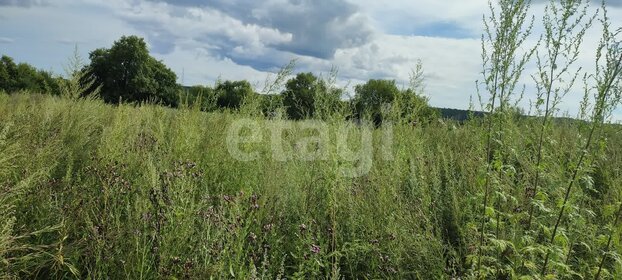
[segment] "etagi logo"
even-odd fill
[[[393,160],[393,126],[385,123],[379,130],[375,131],[372,125],[363,124],[361,125],[345,122],[338,126],[330,126],[325,122],[314,120],[300,121],[296,122],[275,120],[271,121],[259,121],[251,119],[238,119],[230,124],[227,130],[226,143],[229,154],[235,159],[241,161],[252,161],[266,159],[261,157],[269,157],[273,160],[280,161],[296,161],[337,160],[339,174],[346,177],[358,177],[367,174],[373,166],[374,152],[384,161]],[[269,140],[269,151],[259,152],[263,140]],[[374,149],[374,143],[380,147]],[[377,135],[374,141],[374,131]]]

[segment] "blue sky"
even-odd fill
[[[169,66],[184,84],[211,84],[218,79],[247,79],[261,87],[265,77],[293,59],[297,59],[296,71],[309,71],[319,74],[328,72],[335,66],[339,71],[339,84],[351,86],[373,78],[395,79],[399,84],[407,85],[411,71],[420,59],[426,72],[426,93],[434,106],[458,108],[467,108],[471,97],[476,94],[475,81],[481,78],[480,37],[482,33],[482,15],[488,11],[487,0],[401,0],[387,1],[365,0],[356,1],[340,0],[178,0],[0,0],[0,53],[14,57],[16,61],[30,63],[40,68],[61,73],[64,65],[76,44],[84,58],[88,60],[88,52],[101,47],[108,47],[122,35],[137,35],[145,38],[153,55]],[[584,44],[585,54],[578,63],[587,68],[593,62],[593,50],[599,38],[597,30],[589,31]],[[622,0],[610,1],[610,13],[614,26],[622,26]],[[560,106],[563,111],[575,112],[581,97],[578,89]],[[545,0],[535,1],[533,8],[536,15],[543,10]],[[522,105],[527,107],[532,96],[528,93]],[[531,83],[527,74],[524,82]],[[618,112],[618,119],[622,119],[622,112]]]

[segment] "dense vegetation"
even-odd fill
[[[0,91],[13,92],[20,90],[24,90],[36,92],[46,92],[55,95],[60,94],[59,88],[59,79],[53,77],[51,73],[46,71],[38,70],[31,66],[25,63],[16,64],[13,59],[5,55],[3,55],[0,60]]]
[[[621,279],[622,273],[620,218],[622,207],[622,127],[608,122],[611,113],[621,101],[622,52],[609,26],[605,6],[593,17],[582,0],[551,1],[541,22],[545,30],[536,46],[527,45],[534,24],[528,16],[529,0],[500,0],[487,18],[483,40],[483,80],[478,84],[485,114],[459,122],[439,119],[421,96],[421,70],[416,70],[410,88],[399,89],[392,80],[371,80],[357,87],[353,100],[341,100],[342,91],[328,78],[302,72],[290,79],[292,67],[286,67],[258,94],[247,81],[218,81],[215,86],[191,86],[172,103],[157,95],[148,75],[123,81],[140,81],[150,86],[136,88],[138,98],[106,99],[108,89],[90,65],[59,81],[57,95],[41,95],[42,88],[12,88],[0,93],[0,278],[69,278],[314,279]],[[583,36],[598,15],[604,33],[595,55],[596,70],[590,74],[575,66]],[[514,103],[522,96],[521,76],[528,62],[535,62],[538,73],[530,73],[538,95],[531,110],[538,116],[524,118]],[[582,76],[585,96],[576,119],[553,119],[559,104]],[[142,60],[153,64],[139,38],[123,38],[142,51]],[[155,64],[156,70],[139,70],[142,74],[168,70]]]
[[[196,105],[203,111],[232,110],[237,111],[246,102],[255,102],[265,116],[274,116],[279,108],[283,108],[287,117],[296,120],[311,118],[322,118],[327,115],[340,114],[345,110],[356,111],[356,116],[360,118],[363,112],[373,115],[380,122],[381,104],[402,100],[399,110],[409,110],[412,122],[422,118],[428,120],[437,117],[437,112],[429,107],[421,89],[399,89],[393,80],[370,80],[364,91],[356,94],[364,98],[348,101],[344,99],[344,90],[334,85],[334,76],[319,77],[311,73],[300,73],[288,80],[282,90],[274,85],[281,85],[293,69],[293,63],[283,68],[278,78],[258,93],[247,80],[233,81],[217,81],[214,86],[198,85],[187,87],[177,84],[176,74],[159,61],[151,56],[143,39],[135,36],[123,36],[108,49],[102,48],[90,52],[88,65],[82,65],[82,61],[76,51],[66,68],[69,77],[59,77],[45,71],[40,71],[25,63],[15,64],[9,56],[3,56],[0,65],[0,91],[11,93],[21,90],[56,95],[67,93],[67,89],[74,79],[72,90],[77,97],[97,97],[110,104],[129,103],[136,104],[153,103],[171,107],[178,107],[180,103]],[[322,108],[323,111],[315,112],[315,108]],[[377,87],[376,83],[382,83],[384,87]],[[377,100],[373,95],[382,96]]]
[[[176,74],[169,69],[161,62],[150,56],[145,41],[135,36],[121,38],[109,49],[96,49],[90,53],[91,64],[84,70],[90,74],[87,78],[93,78],[96,85],[101,86],[100,96],[105,102],[114,103],[123,101],[132,102],[143,102],[148,101],[159,102],[166,105],[177,105],[178,99],[178,87]]]
[[[357,164],[343,159],[333,146],[327,160],[315,161],[292,160],[283,162],[272,158],[268,129],[273,121],[247,115],[265,128],[263,141],[247,148],[263,152],[267,158],[248,162],[234,160],[226,147],[227,128],[241,116],[229,113],[207,113],[189,109],[175,110],[153,105],[112,107],[99,101],[79,101],[36,95],[1,95],[0,105],[2,207],[0,211],[2,224],[0,271],[7,277],[152,278],[157,277],[225,278],[328,277],[339,275],[349,278],[434,278],[462,275],[472,269],[478,236],[477,220],[485,170],[485,126],[475,121],[460,126],[451,122],[431,124],[421,128],[402,123],[393,127],[393,160],[383,160],[379,146],[375,146],[373,163],[369,173],[357,178],[340,177],[340,167]],[[540,263],[545,246],[539,245],[550,231],[554,210],[563,195],[561,188],[582,150],[581,129],[574,122],[556,126],[547,137],[545,160],[547,199],[538,204],[540,211],[534,234],[520,236],[527,244],[522,248],[510,241],[525,216],[525,186],[533,177],[535,164],[529,148],[535,146],[537,119],[506,124],[506,139],[503,151],[512,155],[509,163],[498,163],[495,183],[504,197],[501,238],[489,249],[490,263],[504,269],[514,266],[516,275],[529,275]],[[620,197],[622,154],[619,145],[590,148],[590,164],[580,173],[580,186],[571,196],[573,207],[555,250],[555,273],[595,274]],[[622,129],[608,125],[602,132],[612,143],[622,141]],[[306,132],[296,127],[284,138],[291,150]],[[329,121],[331,140],[343,130],[344,121]],[[604,266],[608,273],[621,275],[616,258],[609,259]],[[375,139],[382,139],[382,128],[373,131]],[[491,210],[486,216],[492,220],[500,218]],[[616,240],[612,249],[621,250]],[[355,135],[350,141],[361,141]],[[360,128],[350,128],[355,134]]]

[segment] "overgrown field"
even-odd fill
[[[0,95],[0,278],[58,278],[125,279],[182,278],[207,279],[344,278],[351,279],[404,278],[437,279],[484,277],[491,278],[538,277],[547,251],[550,255],[548,277],[571,278],[593,278],[602,262],[601,278],[622,278],[620,233],[613,232],[611,246],[607,246],[621,201],[622,129],[618,126],[601,126],[579,172],[576,187],[572,190],[553,245],[548,242],[572,174],[584,147],[589,123],[557,121],[544,138],[539,187],[531,205],[531,187],[535,174],[540,119],[511,117],[505,121],[502,140],[491,145],[496,154],[488,172],[485,118],[461,124],[440,121],[416,126],[394,122],[391,135],[385,128],[349,125],[343,120],[327,121],[329,140],[324,157],[308,160],[294,155],[286,161],[275,156],[270,126],[278,122],[291,125],[281,136],[284,151],[313,148],[300,146],[301,141],[313,136],[315,130],[290,122],[224,112],[207,113],[189,108],[173,109],[156,106],[106,105],[96,100],[76,100],[31,94]],[[257,152],[255,160],[238,160],[230,152],[229,128],[240,120],[259,123],[263,137],[256,141],[236,143],[242,152]],[[372,165],[357,176],[344,176],[344,171],[361,165],[363,160],[346,156],[338,150],[337,136],[351,130],[347,143],[353,152],[362,151],[361,136],[372,130]],[[486,177],[490,178],[490,203],[481,217]],[[486,241],[480,249],[480,226],[484,220]],[[527,226],[530,205],[535,206],[532,224]],[[478,270],[478,249],[482,263]]]

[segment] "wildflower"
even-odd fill
[[[251,209],[255,210],[259,209],[258,199],[258,195],[254,194],[253,193],[249,199],[249,201],[251,205]]]
[[[194,169],[192,168],[196,167],[196,163],[189,161],[187,161],[186,164],[186,168],[189,169]]]
[[[317,245],[313,244],[312,246],[311,244],[311,247],[310,251],[315,254],[321,253],[320,252],[321,248]]]
[[[255,242],[257,238],[257,236],[253,233],[251,232],[248,237],[248,240],[251,242]]]
[[[184,269],[187,271],[193,268],[194,264],[193,264],[192,260],[188,259],[185,263],[184,265]]]
[[[386,263],[386,262],[390,261],[390,257],[387,255],[381,255],[380,258],[381,261]]]

